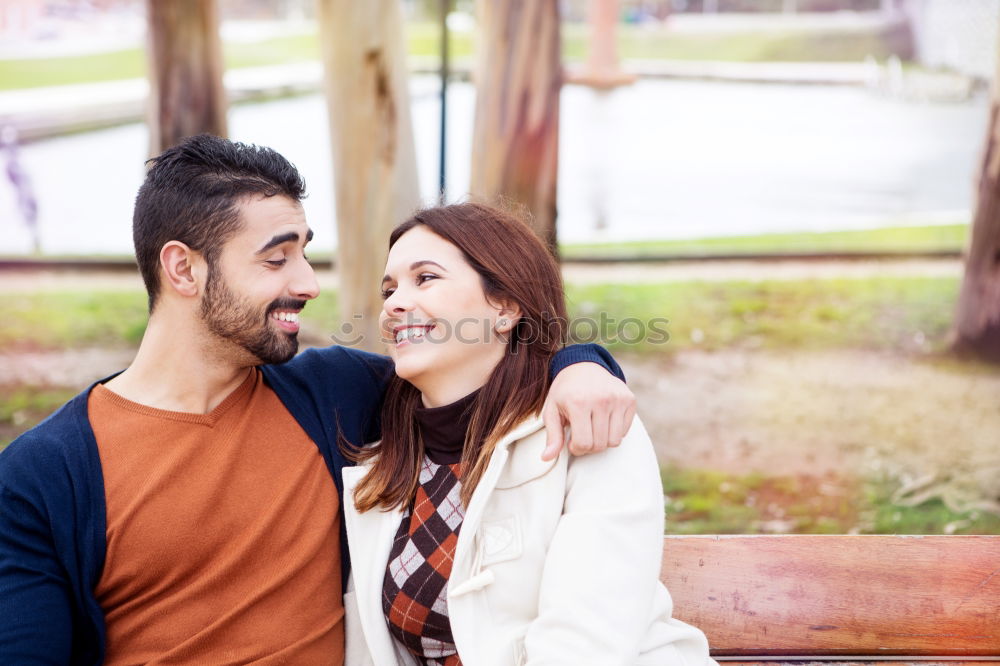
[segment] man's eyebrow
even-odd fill
[[[256,252],[257,255],[263,254],[277,246],[292,241],[298,241],[300,237],[298,232],[290,232],[272,237],[263,247]],[[312,240],[314,233],[312,229],[308,229],[306,236],[306,244]]]
[[[444,267],[437,263],[431,260],[418,260],[410,265],[409,268],[410,271],[416,270],[416,269],[426,265],[431,265],[436,266],[442,270],[447,271]],[[385,275],[382,280],[382,284],[391,281],[392,279],[389,275]]]

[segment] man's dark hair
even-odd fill
[[[154,307],[160,288],[159,257],[162,248],[168,241],[179,241],[202,254],[210,267],[214,266],[223,246],[242,226],[238,206],[243,199],[256,195],[267,197],[281,195],[300,202],[305,196],[305,182],[293,164],[273,149],[230,141],[216,136],[203,134],[186,139],[146,163],[151,165],[137,196],[133,218],[133,237],[137,262],[147,289],[150,313]]]

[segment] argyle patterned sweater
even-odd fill
[[[460,500],[461,484],[460,461],[471,410],[477,391],[445,407],[417,409],[417,418],[425,452],[414,500],[405,513],[394,540],[383,584],[383,607],[390,632],[410,653],[427,666],[461,666],[454,642],[447,609],[447,585],[451,573],[458,536],[464,517],[464,509]]]

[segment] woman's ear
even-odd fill
[[[510,302],[505,302],[499,308],[495,329],[499,333],[507,333],[513,330],[522,316],[522,312],[520,308],[516,303]]]
[[[200,253],[196,252],[180,241],[170,241],[161,248],[160,259],[163,287],[168,287],[181,296],[190,297],[197,296],[200,291],[199,278],[203,272],[202,266],[204,262]]]

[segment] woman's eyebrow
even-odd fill
[[[436,266],[447,273],[445,268],[436,262],[431,260],[419,260],[414,262],[409,266],[409,270],[412,271],[426,265],[431,265]],[[387,273],[382,280],[383,284],[392,280],[392,279]]]

